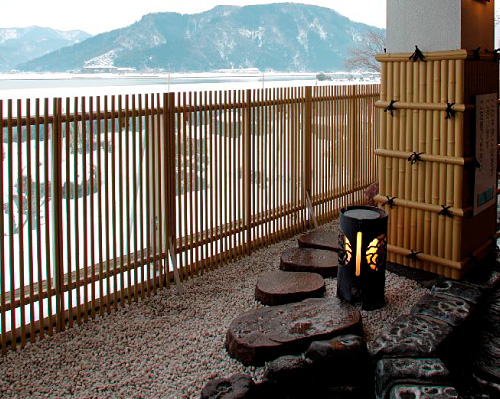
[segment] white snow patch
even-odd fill
[[[240,35],[251,39],[258,42],[258,47],[262,47],[263,39],[263,37],[265,33],[265,28],[260,26],[258,30],[250,30],[242,28],[239,29],[238,32]]]
[[[306,31],[301,29],[299,29],[299,34],[297,37],[298,42],[307,50],[308,50],[308,36]]]
[[[114,66],[114,60],[116,57],[118,51],[117,49],[113,49],[113,50],[98,56],[85,61],[85,66]]]
[[[4,29],[0,29],[0,44],[8,40],[15,39],[19,37],[17,29],[11,29],[8,28]]]
[[[316,17],[313,22],[309,25],[309,28],[314,31],[317,32],[321,39],[325,40],[327,37],[327,33],[326,31],[320,23],[318,19]]]

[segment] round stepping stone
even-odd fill
[[[282,253],[281,258],[280,269],[284,271],[297,272],[306,272],[317,273],[325,278],[337,276],[338,264],[338,254],[332,251],[309,248],[289,248]]]
[[[342,303],[336,298],[310,298],[301,302],[257,309],[245,312],[234,320],[227,331],[225,345],[230,356],[240,361],[245,365],[262,366],[264,362],[286,355],[298,354],[304,352],[313,341],[328,340],[340,335],[351,334],[363,334],[360,313],[355,307],[347,303]]]
[[[339,251],[338,242],[338,233],[322,230],[315,230],[313,231],[299,236],[298,240],[298,244],[300,248],[312,248],[317,249],[328,250],[337,252]]]
[[[299,302],[308,298],[317,298],[322,297],[326,289],[323,277],[316,273],[274,271],[266,274],[261,277],[257,283],[255,294],[255,299],[265,305],[274,306],[294,302]]]

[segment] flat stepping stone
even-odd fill
[[[452,329],[447,323],[415,315],[404,315],[388,326],[371,342],[368,345],[370,356],[375,359],[387,357],[437,357],[437,352],[439,347],[452,331]]]
[[[234,320],[227,331],[225,345],[229,355],[246,365],[261,366],[266,362],[282,356],[303,353],[313,341],[328,340],[340,335],[351,334],[363,335],[360,312],[353,306],[347,303],[342,303],[336,298],[311,298],[300,302],[253,310],[244,313]]]
[[[338,240],[338,233],[318,229],[302,235],[298,237],[298,244],[300,248],[312,248],[317,249],[328,250],[337,252],[339,251]]]
[[[319,273],[323,278],[335,277],[337,276],[338,264],[338,254],[332,251],[309,248],[289,248],[283,252],[281,256],[280,269],[284,271],[297,272],[304,272]]]
[[[255,299],[265,305],[274,306],[294,302],[299,302],[308,298],[318,298],[323,296],[326,289],[324,280],[322,276],[316,273],[296,272],[275,271],[266,274],[261,277],[257,283],[255,294]]]

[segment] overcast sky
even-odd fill
[[[166,11],[191,14],[208,10],[219,4],[243,5],[272,3],[289,1],[255,0],[101,0],[0,0],[0,28],[15,27],[40,26],[63,30],[80,29],[91,34],[95,34],[127,26],[139,20],[143,15],[154,12],[162,12]],[[384,28],[386,24],[386,0],[305,0],[296,2],[317,5],[333,9],[353,20]]]

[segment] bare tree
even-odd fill
[[[380,72],[380,63],[374,58],[376,54],[384,53],[386,38],[385,31],[368,30],[364,39],[353,49],[349,51],[345,61],[344,66],[350,70],[361,70],[375,72]]]

